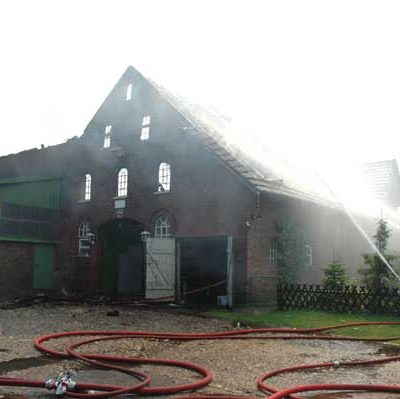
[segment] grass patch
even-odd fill
[[[246,312],[232,312],[220,310],[216,311],[208,312],[208,316],[235,321],[239,320],[253,326],[305,328],[319,327],[333,325],[356,322],[364,322],[393,321],[400,322],[400,318],[396,317],[373,315],[359,315],[340,313],[332,313],[320,311],[302,310],[281,311],[252,314],[246,314]],[[332,330],[332,334],[356,337],[385,338],[400,337],[400,326],[392,326],[375,326],[355,327]],[[394,342],[400,344],[400,340]]]

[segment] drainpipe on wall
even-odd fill
[[[260,213],[261,194],[260,190],[259,192],[258,190],[256,193],[256,208],[255,217],[258,218],[261,216]]]
[[[247,248],[246,250],[247,256],[246,265],[247,279],[246,290],[247,302],[250,303],[253,269],[253,262],[254,262],[252,250],[252,243],[254,239],[253,235],[255,231],[253,226],[261,216],[260,214],[261,196],[261,192],[257,191],[255,194],[255,209],[252,210],[251,215],[253,215],[250,219],[246,220],[246,244]]]
[[[140,235],[142,240],[144,244],[144,262],[145,266],[144,275],[145,276],[144,281],[144,298],[148,297],[147,296],[147,275],[149,259],[148,254],[149,247],[149,243],[148,241],[150,237],[150,232],[145,230],[140,233]]]

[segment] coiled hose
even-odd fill
[[[184,333],[128,331],[77,331],[56,333],[40,336],[34,340],[34,347],[43,353],[59,358],[76,359],[99,368],[119,371],[133,376],[140,381],[130,386],[124,386],[105,384],[94,384],[84,383],[74,384],[73,390],[65,390],[65,396],[76,398],[102,398],[131,393],[138,395],[167,395],[196,390],[206,386],[212,381],[212,372],[206,368],[190,362],[164,359],[131,357],[77,352],[77,348],[94,342],[132,338],[140,338],[185,341],[193,340],[248,339],[256,339],[260,340],[279,339],[345,340],[352,341],[368,341],[379,342],[399,340],[400,336],[382,339],[374,338],[359,338],[330,335],[324,333],[337,329],[350,327],[388,325],[400,325],[400,322],[358,322],[315,328],[300,329],[286,328],[265,328],[237,330],[209,333]],[[269,399],[279,399],[292,394],[306,391],[345,390],[380,392],[400,392],[400,386],[360,384],[317,384],[301,386],[280,390],[264,382],[269,378],[284,373],[306,369],[314,369],[330,367],[364,365],[375,365],[400,360],[400,355],[366,361],[332,362],[304,365],[299,365],[264,373],[257,378],[257,386],[263,393],[272,394]],[[151,387],[151,378],[142,372],[119,364],[142,364],[165,365],[187,369],[199,374],[201,378],[191,383],[180,385]],[[40,387],[57,388],[47,382],[0,376],[0,385],[7,386]],[[47,341],[81,336],[81,340],[66,344],[65,351],[59,351],[46,346]],[[189,398],[206,399],[237,399],[250,397],[198,395],[199,396],[181,396],[180,399]]]

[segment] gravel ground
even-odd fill
[[[78,381],[112,381],[118,383],[133,383],[125,376],[111,372],[88,370],[72,361],[61,360],[53,360],[37,353],[32,344],[33,338],[44,333],[89,329],[155,331],[208,332],[232,329],[232,324],[223,321],[184,314],[178,311],[142,308],[138,309],[119,308],[119,316],[113,318],[105,315],[110,308],[101,306],[92,307],[37,305],[29,308],[0,311],[0,374],[11,376],[38,379],[45,379],[56,376],[59,371],[71,368],[79,369]],[[103,353],[126,354],[143,357],[157,357],[186,360],[208,367],[213,371],[214,381],[201,391],[205,393],[262,396],[257,390],[255,381],[258,375],[263,372],[298,364],[306,364],[324,361],[377,358],[394,354],[398,351],[387,345],[352,342],[316,341],[249,340],[245,341],[231,340],[180,342],[164,340],[127,339],[115,342],[92,344],[85,347],[85,352],[95,351]],[[397,362],[382,366],[326,370],[315,372],[292,373],[274,378],[269,381],[280,388],[301,384],[324,382],[341,383],[379,383],[398,384],[400,366]],[[176,384],[191,381],[197,377],[186,371],[169,367],[158,367],[145,365],[140,368],[154,376],[154,385]],[[32,389],[3,388],[0,397],[10,398],[11,392],[32,396]],[[336,394],[336,398],[345,396]]]

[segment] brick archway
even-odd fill
[[[139,298],[143,297],[144,293],[145,263],[144,244],[142,241],[140,234],[144,229],[143,224],[131,219],[124,218],[120,219],[114,219],[102,224],[99,228],[100,268],[101,280],[101,287],[107,295],[126,296]]]

